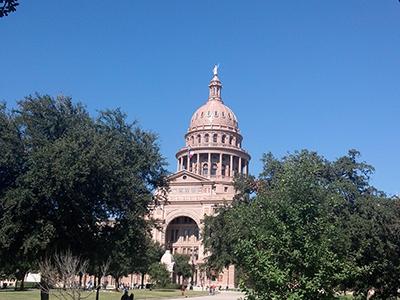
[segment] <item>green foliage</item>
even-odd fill
[[[0,0],[0,18],[6,16],[8,16],[8,14],[16,11],[16,7],[19,5],[18,0]]]
[[[136,273],[140,273],[142,276],[141,285],[144,285],[144,277],[149,271],[152,264],[159,262],[165,250],[158,242],[154,242],[150,236],[147,237],[142,246],[139,250],[141,254],[133,263],[133,267],[132,271]]]
[[[279,160],[268,154],[263,157],[264,169],[258,180],[251,178],[237,178],[238,195],[231,207],[221,207],[217,216],[206,218],[204,233],[205,249],[212,253],[208,259],[208,267],[220,270],[223,265],[235,264],[243,271],[242,285],[249,299],[330,299],[338,289],[353,289],[357,294],[365,295],[370,288],[376,288],[376,297],[385,299],[396,294],[396,290],[399,286],[400,214],[399,201],[389,199],[369,185],[369,177],[373,170],[371,166],[357,161],[359,153],[353,150],[347,155],[331,163],[314,152],[302,151]],[[255,191],[255,196],[251,198],[245,194]]]
[[[251,229],[247,223],[246,214],[248,213],[246,204],[241,203],[235,203],[235,209],[232,209],[228,206],[222,206],[217,209],[218,217],[209,216],[205,216],[204,223],[203,241],[205,248],[211,250],[207,259],[207,268],[208,272],[215,271],[220,272],[223,268],[233,264],[237,264],[237,256],[234,252],[236,246],[236,242],[248,236]]]
[[[156,262],[159,262],[161,258],[164,253],[164,249],[158,242],[154,242],[151,237],[147,237],[147,238],[144,244],[143,243],[142,255],[139,260],[136,261],[135,267],[134,271],[139,273],[144,274],[148,273],[148,271],[151,265]]]
[[[150,277],[152,283],[156,285],[158,287],[165,288],[171,282],[170,275],[165,265],[166,264],[158,263],[153,263],[150,267],[148,273]]]
[[[174,265],[174,271],[178,276],[182,276],[185,279],[189,278],[192,274],[192,267],[189,263],[189,261],[190,257],[188,255],[180,254],[177,253],[173,255],[175,264]]]
[[[135,269],[135,262],[145,255],[151,224],[145,217],[152,202],[154,189],[165,184],[164,161],[160,154],[155,135],[143,130],[134,123],[126,123],[126,116],[118,110],[102,111],[96,119],[91,118],[83,106],[72,102],[69,97],[53,97],[36,95],[28,97],[19,102],[18,109],[13,113],[8,113],[3,105],[0,110],[0,144],[6,150],[1,152],[0,159],[0,181],[0,269],[7,273],[18,271],[24,274],[30,270],[34,270],[38,260],[59,250],[67,249],[89,260],[91,273],[100,274],[100,266],[111,258],[110,273],[122,276]]]
[[[355,290],[355,295],[365,299],[368,290],[372,287],[377,290],[375,298],[382,299],[387,299],[396,295],[400,282],[400,203],[399,199],[395,199],[389,200],[382,197],[376,199],[368,197],[363,201],[356,202],[352,213],[347,216],[343,223],[343,235],[350,238],[347,240],[345,258],[350,262],[351,271],[355,274],[350,279],[342,284],[344,288]]]

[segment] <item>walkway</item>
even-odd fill
[[[187,298],[187,299],[200,300],[233,300],[242,299],[244,298],[244,294],[239,292],[235,292],[229,291],[225,292],[225,290],[214,295],[208,296],[204,296]],[[170,299],[168,300],[181,300],[183,299],[181,296],[180,298]]]

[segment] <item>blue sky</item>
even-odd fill
[[[352,147],[362,152],[362,158],[376,168],[372,183],[389,194],[400,193],[400,3],[396,0],[337,0],[333,1],[311,0],[240,1],[228,0],[211,1],[163,0],[136,1],[126,0],[114,1],[20,0],[21,4],[16,13],[0,20],[0,99],[13,106],[16,101],[31,93],[64,94],[84,103],[92,114],[101,109],[119,107],[128,114],[130,120],[138,120],[142,127],[158,133],[162,152],[170,164],[169,169],[175,171],[175,153],[184,143],[183,136],[188,126],[191,114],[206,101],[213,63],[220,63],[220,77],[224,86],[222,99],[236,112],[244,139],[244,147],[252,154],[251,171],[257,175],[261,168],[260,158],[262,153],[270,151],[278,157],[302,148],[315,150],[330,160],[345,154]]]

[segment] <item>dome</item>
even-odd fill
[[[207,128],[223,128],[232,129],[236,131],[238,128],[238,122],[236,117],[232,110],[228,107],[220,100],[208,100],[207,103],[200,107],[192,116],[190,125],[189,129],[190,131],[198,129]]]
[[[208,101],[195,112],[192,117],[189,128],[189,132],[194,130],[203,129],[225,129],[229,130],[238,131],[238,122],[236,117],[232,110],[224,104],[221,98],[221,93],[222,85],[219,79],[215,68],[214,71],[214,75],[209,85],[209,96]]]

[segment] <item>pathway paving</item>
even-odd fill
[[[226,291],[222,291],[214,295],[206,296],[194,297],[188,298],[186,299],[201,300],[235,300],[242,299],[244,298],[244,294],[239,292]],[[183,299],[181,296],[180,298],[170,299],[168,300],[181,300]]]

